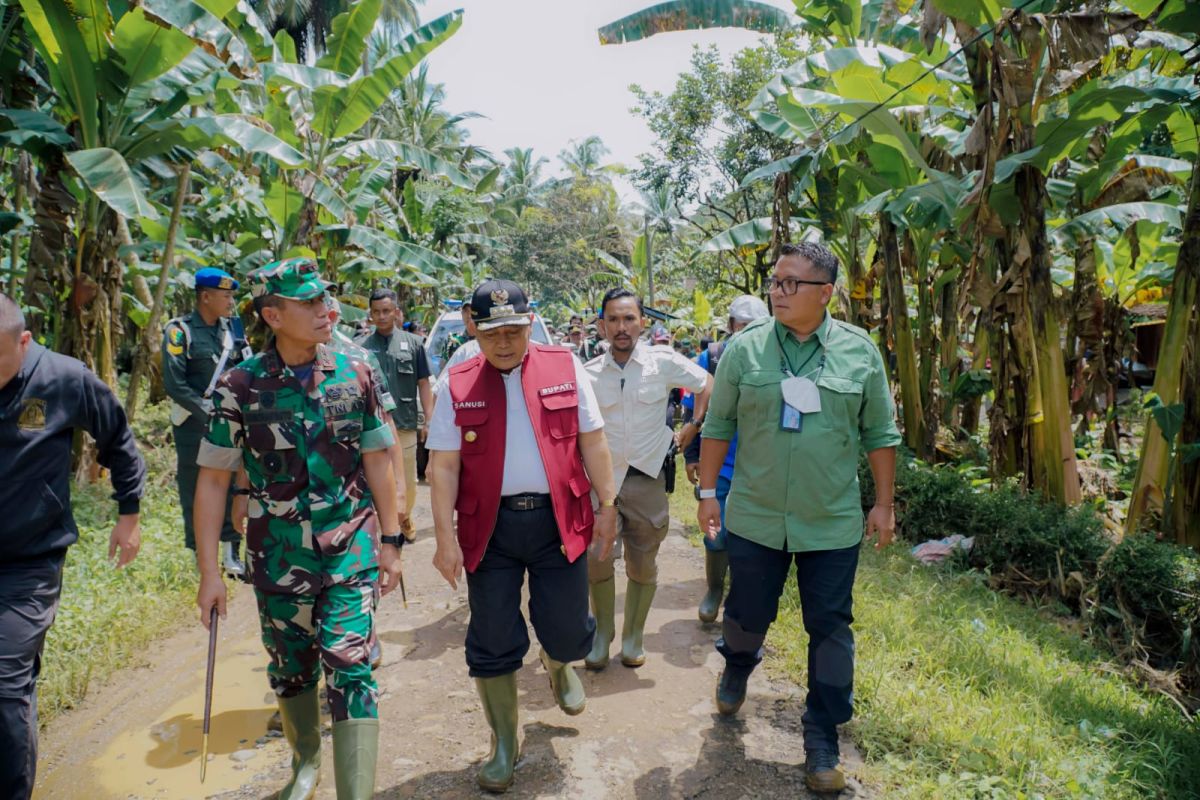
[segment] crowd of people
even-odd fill
[[[606,292],[594,320],[576,316],[545,345],[531,339],[536,317],[524,288],[508,280],[487,280],[462,304],[463,335],[434,376],[424,338],[408,324],[395,291],[380,288],[369,295],[369,329],[340,328],[341,308],[314,262],[299,258],[275,262],[246,276],[256,318],[271,334],[255,353],[234,312],[239,280],[215,268],[196,273],[196,309],[166,324],[162,343],[164,384],[171,399],[184,544],[196,552],[200,620],[227,613],[225,574],[253,586],[282,730],[294,753],[283,799],[312,798],[322,769],[318,680],[324,674],[332,727],[335,782],[339,799],[372,797],[379,748],[377,604],[401,582],[402,549],[416,537],[417,443],[425,442],[436,548],[432,564],[452,587],[466,583],[470,615],[465,641],[466,664],[491,733],[491,751],[478,773],[479,787],[500,793],[513,784],[519,751],[517,675],[530,648],[531,624],[556,704],[569,716],[584,713],[587,697],[573,663],[598,672],[609,668],[615,643],[624,668],[645,665],[644,632],[658,583],[657,553],[668,532],[676,455],[682,452],[704,540],[705,590],[696,607],[700,624],[722,621],[717,647],[726,662],[714,692],[720,715],[739,712],[793,563],[809,645],[805,781],[814,791],[841,791],[837,730],[853,713],[852,587],[864,532],[886,546],[894,531],[892,490],[898,432],[879,351],[864,332],[826,312],[838,275],[837,259],[820,244],[785,245],[766,286],[772,307],[750,294],[732,301],[720,339],[675,341],[635,293],[619,287]],[[108,388],[77,362],[31,343],[19,306],[0,294],[0,458],[6,474],[23,476],[0,535],[0,796],[29,798],[36,768],[36,686],[42,643],[54,616],[65,552],[77,537],[69,496],[70,441],[76,428],[90,431],[113,483],[120,516],[109,545],[126,565],[139,551],[138,509],[146,472],[119,404]],[[856,471],[860,449],[866,452],[875,481],[875,504],[864,520]],[[617,560],[623,562],[624,604],[617,638]],[[522,590],[527,584],[529,621],[522,614]]]

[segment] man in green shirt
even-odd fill
[[[420,425],[421,410],[428,419],[432,411],[432,393],[429,380],[431,371],[423,342],[420,337],[403,330],[404,314],[398,305],[396,293],[389,289],[377,289],[369,296],[370,318],[376,330],[356,343],[377,355],[387,387],[396,404],[392,414],[398,434],[397,445],[403,452],[403,477],[407,498],[405,506],[400,510],[402,531],[407,540],[412,541],[415,531],[411,518],[417,495],[417,451],[419,432],[422,439],[428,432],[427,425]]]
[[[882,359],[875,343],[864,330],[831,318],[826,310],[839,270],[836,257],[822,244],[784,245],[768,284],[774,317],[753,323],[728,345],[720,361],[703,433],[700,464],[698,521],[710,539],[722,529],[716,491],[718,475],[735,432],[739,441],[725,519],[731,579],[718,649],[727,661],[716,691],[719,712],[733,715],[744,702],[748,677],[762,657],[762,649],[791,565],[794,561],[804,624],[809,637],[808,692],[804,716],[807,785],[814,791],[841,791],[846,781],[839,769],[837,727],[851,718],[854,659],[852,591],[864,526],[856,467],[860,448],[866,451],[876,486],[875,504],[867,518],[867,536],[878,535],[878,547],[889,545],[894,533],[893,490],[896,446],[900,441]]]

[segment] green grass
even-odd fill
[[[906,544],[899,543],[883,554],[864,548],[855,589],[856,675],[856,716],[848,729],[866,759],[865,782],[889,798],[1200,798],[1200,726],[1188,722],[1168,699],[1140,690],[1065,623],[988,588],[979,575],[921,566],[908,557]],[[793,584],[792,580],[769,638],[767,669],[805,684],[806,643]],[[672,512],[696,537],[693,502],[686,491],[673,495]]]
[[[174,478],[174,450],[166,438],[168,427],[165,406],[144,408],[136,429],[143,454],[150,470],[141,510],[142,547],[136,560],[120,572],[107,560],[108,538],[117,515],[107,477],[93,486],[73,487],[73,510],[80,529],[80,540],[68,552],[58,615],[47,637],[39,683],[39,715],[42,725],[77,704],[95,684],[122,667],[142,662],[153,640],[191,623],[197,577],[191,552],[185,549]]]

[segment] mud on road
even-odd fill
[[[720,627],[700,625],[694,608],[703,590],[703,555],[674,523],[659,556],[660,585],[646,628],[647,663],[639,669],[624,668],[617,658],[598,674],[577,667],[589,696],[586,713],[568,718],[555,704],[534,643],[519,676],[523,749],[510,798],[803,798],[802,689],[759,670],[751,680],[747,703],[735,719],[720,718],[713,697],[722,661],[713,648]],[[145,666],[121,671],[94,690],[80,708],[57,718],[42,734],[36,799],[102,800],[271,799],[288,778],[289,750],[283,740],[266,732],[272,707],[252,592],[239,591],[221,628],[207,780],[199,784],[200,728],[207,636],[198,623],[160,641]],[[419,540],[403,550],[409,605],[405,610],[397,592],[381,602],[377,622],[385,659],[377,675],[381,691],[381,743],[376,798],[458,798],[490,797],[475,786],[475,772],[488,750],[489,734],[462,653],[468,612],[464,585],[452,591],[431,566],[434,547],[425,486],[417,508]],[[872,795],[852,778],[861,760],[849,742],[843,741],[843,761],[852,785],[842,798]],[[317,798],[335,799],[331,746],[326,725],[323,777]],[[618,632],[625,578],[618,566]]]

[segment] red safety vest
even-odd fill
[[[552,505],[564,552],[570,563],[586,552],[591,539],[594,516],[589,493],[591,488],[577,443],[579,398],[573,355],[564,348],[530,343],[521,368],[521,383],[526,404],[549,485]],[[461,468],[457,501],[457,533],[467,572],[473,572],[482,559],[495,525],[500,503],[506,441],[506,394],[501,374],[480,355],[450,369],[449,388],[457,425],[461,431]]]

